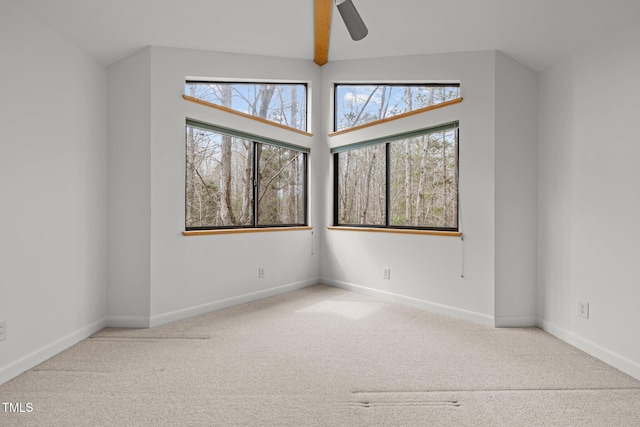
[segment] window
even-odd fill
[[[213,126],[208,124],[187,120],[186,129],[186,230],[203,230],[221,228],[269,227],[278,226],[298,226],[307,224],[307,150],[284,143]]]
[[[338,186],[338,224],[353,224],[386,225],[386,163],[387,159],[386,150],[386,143],[350,150],[335,154]]]
[[[288,83],[255,83],[187,81],[185,89],[186,95],[214,104],[264,119],[286,126],[303,131],[307,131],[307,88],[306,84]]]
[[[458,122],[437,127],[334,149],[334,225],[422,229],[452,231],[458,231]]]
[[[456,99],[460,97],[460,84],[335,84],[334,109],[335,114],[334,131],[338,131],[366,124]]]

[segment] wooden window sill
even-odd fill
[[[182,231],[183,236],[196,236],[207,235],[230,234],[256,233],[269,232],[294,231],[308,230],[312,230],[314,227],[306,226],[296,226],[292,227],[266,227],[223,229],[201,230]]]
[[[327,227],[330,230],[354,231],[365,232],[388,233],[405,234],[430,235],[443,236],[455,237],[459,237],[463,234],[460,232],[446,231],[430,230],[408,229],[385,228],[365,227],[334,226]]]

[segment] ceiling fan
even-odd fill
[[[332,8],[334,0],[315,0],[315,63],[321,66],[328,62],[328,53]],[[353,0],[335,0],[336,6],[352,39],[356,41],[363,39],[368,34],[368,30],[352,1]]]

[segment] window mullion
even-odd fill
[[[308,190],[309,186],[308,177],[309,168],[308,163],[308,153],[300,153],[303,157],[304,177],[304,195],[308,194]],[[304,203],[303,220],[304,224],[309,224],[309,202],[308,197],[305,197],[303,203]]]
[[[252,168],[253,178],[253,190],[252,188],[253,196],[253,226],[256,227],[258,226],[258,213],[259,205],[258,207],[259,185],[259,148],[258,146],[260,143],[253,141],[253,164]]]
[[[391,183],[390,152],[390,144],[389,142],[385,144],[385,199],[385,226],[389,227],[390,223],[390,202],[391,198],[390,196],[391,192],[391,188],[390,181]]]

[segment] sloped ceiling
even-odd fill
[[[640,0],[352,0],[369,28],[369,35],[359,43],[351,40],[336,10],[333,11],[329,61],[403,55],[497,49],[537,71],[542,70],[581,46],[605,35],[640,11]],[[148,45],[201,49],[314,60],[314,0],[48,0],[12,0],[72,41],[105,65],[113,63]]]

